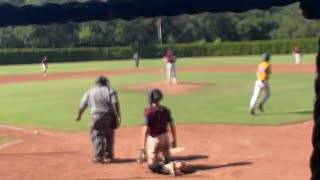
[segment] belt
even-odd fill
[[[97,114],[101,115],[104,114],[102,115],[110,114],[114,114],[111,112],[96,112],[92,114]]]

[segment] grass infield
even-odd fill
[[[314,76],[309,74],[289,74],[283,73],[277,74],[273,74],[270,82],[272,95],[270,100],[265,107],[265,113],[259,113],[255,116],[249,115],[248,110],[249,101],[252,93],[256,75],[249,73],[179,73],[179,80],[185,82],[206,82],[211,84],[208,88],[191,93],[187,95],[166,95],[162,103],[171,108],[175,122],[180,123],[191,123],[195,124],[206,123],[240,124],[253,125],[277,125],[305,121],[311,119],[312,115],[313,91],[313,80]],[[1,108],[0,119],[1,123],[21,126],[36,127],[70,131],[86,129],[89,125],[89,110],[87,110],[81,122],[75,123],[76,114],[80,103],[80,99],[84,92],[93,85],[95,79],[89,78],[84,79],[60,80],[2,85],[0,91],[0,104]],[[125,75],[111,77],[111,83],[119,92],[121,103],[123,118],[123,126],[143,124],[143,111],[147,104],[147,98],[146,93],[140,92],[133,92],[122,89],[125,85],[158,81],[163,79],[163,75]]]
[[[50,57],[48,57],[49,61],[49,73],[56,72],[88,71],[100,70],[121,69],[129,69],[134,67],[134,63],[133,60],[121,61],[92,61],[88,62],[68,63],[50,63]],[[258,64],[261,60],[262,56],[218,56],[216,57],[204,57],[178,58],[177,65],[178,67],[187,66],[196,66],[219,65],[224,65],[247,64]],[[27,65],[8,65],[0,66],[0,75],[11,74],[23,74],[38,73],[42,73],[42,64],[29,64]],[[294,64],[294,60],[292,55],[272,55],[271,60],[272,64]],[[160,67],[164,67],[164,62],[160,59],[142,59],[140,65],[143,68]],[[307,54],[302,56],[302,63],[307,63],[314,62],[315,58],[315,54]]]
[[[188,82],[203,82],[211,84],[208,88],[185,95],[166,95],[162,103],[171,108],[175,122],[180,123],[191,123],[195,124],[208,123],[257,125],[278,125],[305,121],[312,119],[313,93],[314,74],[273,73],[271,79],[271,97],[265,108],[266,113],[258,113],[255,117],[248,114],[249,101],[252,94],[255,78],[255,73],[241,73],[185,72],[178,74],[179,81]],[[89,110],[87,110],[81,122],[75,123],[76,114],[80,103],[80,99],[84,92],[94,85],[94,78],[86,78],[82,79],[59,80],[0,85],[0,104],[1,108],[0,123],[19,126],[36,127],[59,130],[71,131],[84,130],[89,126]],[[162,74],[146,75],[123,75],[110,77],[112,85],[119,91],[121,103],[124,126],[139,125],[143,123],[143,111],[147,104],[147,94],[142,92],[131,92],[122,88],[127,85],[165,80]],[[133,68],[133,61],[114,61],[108,62],[101,61],[97,62],[65,63],[49,64],[49,72],[80,71],[110,69],[118,69]],[[240,56],[238,57],[223,57],[179,58],[178,66],[197,66],[231,64],[258,64],[261,60],[261,56]],[[15,74],[40,73],[40,64],[32,65],[26,65],[4,66],[0,67],[0,74]],[[292,55],[274,55],[271,63],[294,63]],[[145,68],[158,67],[164,67],[164,61],[156,60],[142,61],[141,66]],[[312,63],[315,55],[306,55],[302,59],[303,63]]]

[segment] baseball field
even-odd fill
[[[311,139],[313,103],[314,59],[315,54],[303,55],[302,64],[295,65],[292,55],[272,55],[271,97],[265,107],[265,113],[258,112],[254,117],[247,112],[254,85],[256,68],[261,59],[260,56],[208,57],[179,58],[177,64],[177,85],[170,85],[165,83],[164,63],[161,59],[141,60],[140,69],[134,69],[134,61],[96,61],[76,63],[49,63],[49,73],[47,77],[42,76],[40,64],[5,66],[0,67],[0,140],[0,179],[153,179],[172,177],[149,173],[145,164],[141,165],[134,162],[139,150],[140,126],[143,121],[143,111],[147,104],[147,92],[154,87],[162,88],[165,95],[163,103],[171,108],[178,132],[178,146],[185,146],[185,151],[174,155],[176,159],[184,160],[193,166],[195,173],[183,176],[189,179],[222,179],[226,180],[237,179],[251,180],[262,179],[286,179],[301,180],[309,177],[308,163],[311,150]],[[101,165],[91,163],[91,146],[88,133],[89,121],[89,111],[87,110],[81,122],[76,124],[75,120],[81,97],[85,91],[92,87],[97,76],[102,74],[108,76],[112,86],[119,91],[122,113],[122,127],[117,131],[115,152],[117,157],[116,163]]]

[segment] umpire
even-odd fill
[[[91,123],[90,132],[94,153],[94,158],[91,160],[96,163],[101,163],[112,162],[114,155],[115,130],[119,127],[121,122],[121,118],[120,105],[118,96],[117,91],[110,87],[110,83],[107,77],[101,75],[96,81],[96,85],[85,93],[82,98],[81,102],[80,107],[76,121],[80,121],[83,113],[88,106],[91,108]]]

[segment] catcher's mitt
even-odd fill
[[[139,152],[139,154],[137,160],[138,163],[142,163],[147,161],[147,153],[146,148],[141,148]]]
[[[193,173],[194,172],[194,168],[193,170],[192,166],[189,165],[184,162],[177,161],[173,162],[175,163],[175,168],[176,166],[177,171],[179,171],[185,174]]]

